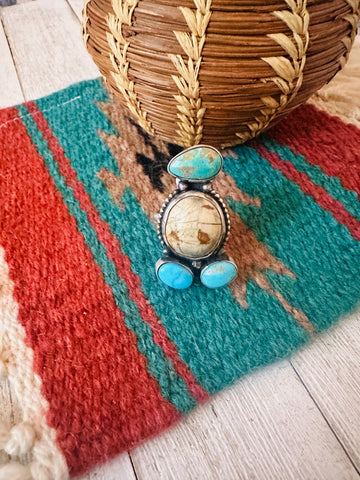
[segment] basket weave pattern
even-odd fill
[[[184,0],[180,3],[167,0],[86,0],[83,13],[84,41],[104,77],[111,92],[126,105],[137,122],[147,131],[165,140],[184,146],[189,146],[203,142],[222,147],[230,146],[251,139],[300,104],[334,76],[345,64],[356,33],[359,11],[359,0],[253,0]]]

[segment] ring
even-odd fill
[[[230,220],[228,210],[224,200],[213,189],[211,182],[221,170],[223,166],[223,158],[219,151],[212,146],[198,145],[183,151],[170,160],[167,169],[169,174],[176,178],[176,189],[165,201],[162,206],[158,218],[158,234],[163,246],[163,255],[156,263],[155,267],[157,276],[167,286],[177,289],[183,289],[189,287],[196,278],[204,285],[210,288],[217,288],[222,287],[234,280],[237,275],[237,268],[232,259],[228,257],[223,248],[230,232]]]

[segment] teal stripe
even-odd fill
[[[235,178],[238,186],[253,196],[259,197],[262,204],[260,209],[253,207],[246,207],[242,204],[228,199],[231,206],[261,241],[267,244],[271,252],[296,274],[296,280],[269,272],[268,276],[274,287],[278,289],[292,305],[302,310],[319,330],[327,328],[342,315],[356,307],[360,298],[360,284],[358,280],[360,269],[360,243],[353,238],[346,227],[340,224],[329,212],[325,211],[308,195],[304,195],[298,185],[286,179],[281,172],[272,168],[269,163],[249,147],[243,146],[235,149],[239,157],[236,162],[231,158],[225,158],[224,166],[226,171]]]
[[[280,156],[283,160],[287,160],[294,164],[294,165],[298,171],[306,173],[315,184],[321,186],[336,200],[340,201],[344,206],[348,212],[360,221],[360,205],[356,191],[346,190],[342,185],[340,179],[336,177],[328,176],[319,166],[310,164],[304,156],[299,154],[295,154],[289,147],[279,144],[272,138],[265,134],[262,134],[259,140],[270,151]]]
[[[183,379],[177,375],[171,362],[164,354],[161,348],[154,343],[151,330],[147,323],[143,321],[139,313],[137,305],[129,299],[127,286],[123,280],[118,278],[115,265],[108,257],[104,246],[98,239],[95,231],[90,224],[86,214],[81,208],[78,201],[75,197],[72,188],[66,185],[65,179],[61,174],[57,163],[48,147],[48,143],[44,138],[26,107],[21,105],[18,110],[24,124],[36,147],[43,159],[55,183],[56,187],[61,193],[64,201],[70,213],[76,220],[79,231],[83,234],[86,243],[90,249],[96,262],[102,270],[105,280],[112,290],[117,306],[124,312],[126,326],[136,334],[138,350],[148,359],[148,370],[156,379],[160,386],[163,396],[175,406],[182,413],[188,412],[195,407],[196,401],[189,393]]]
[[[189,367],[201,385],[211,393],[221,390],[252,369],[288,355],[308,339],[308,335],[280,305],[276,300],[253,283],[249,282],[247,299],[250,306],[246,311],[239,305],[228,288],[212,290],[197,284],[184,291],[175,291],[160,285],[156,277],[154,265],[161,254],[161,246],[154,228],[130,188],[126,190],[123,199],[125,210],[121,210],[112,200],[106,188],[96,175],[102,167],[118,173],[116,161],[97,134],[98,128],[111,133],[112,127],[94,102],[106,100],[106,94],[98,82],[87,82],[37,102],[62,146],[100,214],[120,241],[124,252],[130,257],[134,272],[140,276],[143,290],[163,323],[172,341],[176,344],[180,356]],[[71,102],[71,97],[82,96],[78,102]]]

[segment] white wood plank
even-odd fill
[[[343,445],[360,472],[360,328],[360,311],[349,316],[337,326],[319,338],[308,348],[297,354],[292,361],[294,367],[339,439]]]
[[[222,479],[233,480],[242,479],[307,480],[311,479],[342,480],[359,479],[358,475],[345,453],[287,361],[250,375],[237,385],[214,398],[210,403],[195,411],[187,419],[168,431],[134,450],[131,454],[138,480],[213,480]]]
[[[99,76],[98,70],[82,43],[80,25],[70,7],[65,0],[38,0],[33,2],[29,2],[4,9],[2,13],[4,28],[6,32],[26,100],[32,99],[46,95],[79,81]]]
[[[1,61],[0,76],[0,108],[10,106],[19,103],[23,100],[23,96],[9,47],[1,22],[0,23],[0,57]]]
[[[137,480],[127,453],[121,455],[103,465],[98,466],[94,469],[87,475],[78,479],[79,480]]]
[[[82,17],[82,11],[84,3],[84,0],[68,0],[68,2],[72,8],[75,14],[78,18],[81,23]]]

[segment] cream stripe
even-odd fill
[[[3,248],[0,247],[0,358],[10,383],[11,390],[15,395],[23,413],[22,422],[14,427],[8,433],[8,440],[3,429],[0,435],[1,447],[14,455],[25,454],[28,449],[32,454],[32,461],[25,466],[12,463],[0,467],[0,480],[8,480],[12,478],[42,480],[66,480],[69,476],[65,460],[56,445],[56,431],[48,426],[45,420],[45,415],[48,410],[48,404],[41,394],[41,379],[33,372],[33,350],[24,344],[25,333],[24,329],[18,322],[18,305],[13,298],[13,283],[10,279]]]

